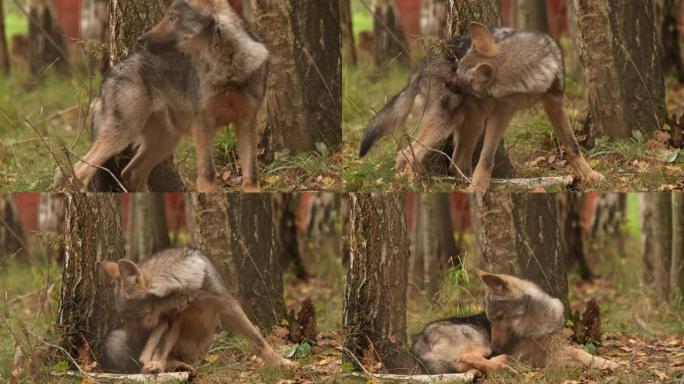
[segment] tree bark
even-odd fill
[[[298,201],[293,194],[285,193],[272,193],[274,220],[275,230],[280,240],[281,248],[281,265],[283,270],[291,269],[298,279],[307,280],[309,275],[302,260],[299,243],[296,222],[296,217],[295,213]]]
[[[343,323],[346,332],[345,345],[365,366],[380,361],[385,369],[392,372],[411,372],[417,367],[407,349],[406,320],[406,296],[408,273],[408,245],[401,194],[359,194],[351,193],[349,197],[349,215],[351,231],[347,234],[349,243],[349,266],[344,300]]]
[[[351,7],[351,0],[340,0],[340,11],[341,33],[342,44],[343,52],[347,59],[352,65],[356,66],[357,62],[357,52],[354,33],[353,22]]]
[[[266,131],[262,139],[266,161],[272,161],[275,153],[288,149],[292,154],[316,150],[318,142],[330,149],[337,149],[341,144],[341,53],[340,10],[337,2],[288,0],[253,0],[252,4],[252,17],[270,52],[270,69],[266,98],[268,114]]]
[[[40,193],[40,199],[38,217],[38,228],[45,255],[48,260],[52,260],[62,263],[65,251],[64,243],[60,237],[64,234],[66,209],[65,202],[65,198],[63,194],[49,193]]]
[[[672,193],[642,193],[640,197],[641,204],[642,238],[641,248],[643,261],[643,278],[645,283],[654,287],[662,299],[667,300],[670,292],[670,280],[673,232],[672,221]]]
[[[373,44],[372,55],[376,68],[381,69],[391,63],[396,61],[403,66],[408,67],[410,63],[410,56],[406,37],[400,25],[395,6],[393,0],[372,0],[372,9],[374,17],[373,22]]]
[[[68,64],[63,36],[56,22],[51,2],[44,0],[32,0],[27,2],[29,17],[29,30],[28,34],[29,40],[29,71],[33,77],[39,77],[48,69],[54,67],[58,73],[67,74]]]
[[[534,282],[552,296],[561,299],[568,308],[568,287],[564,253],[563,255],[555,196],[546,194],[518,194],[503,193],[499,194],[483,194],[473,195],[473,206],[477,208],[474,217],[476,223],[478,243],[483,267],[489,272],[511,274]]]
[[[9,74],[11,68],[10,61],[9,47],[6,35],[5,21],[4,8],[3,0],[0,0],[0,72],[7,74]]]
[[[447,0],[423,0],[421,6],[421,34],[425,36],[431,36],[441,39],[445,39],[448,35],[447,22]]]
[[[591,134],[595,139],[606,135],[610,138],[620,138],[631,137],[633,131],[651,132],[659,129],[665,120],[665,94],[661,55],[658,50],[659,40],[656,35],[654,24],[654,4],[648,1],[625,1],[575,0],[574,4],[578,27],[581,59],[584,67],[584,75],[587,92],[591,125]]]
[[[135,194],[129,194],[129,209],[127,230],[128,234],[127,243],[127,257],[132,260],[140,262],[149,258],[154,254],[159,251],[170,247],[170,241],[167,227],[165,209],[165,199],[163,194],[153,193],[137,193]]]
[[[239,288],[238,296],[247,314],[263,329],[269,329],[279,324],[285,313],[282,273],[280,257],[281,245],[277,226],[274,222],[273,203],[270,194],[238,194],[227,194],[228,226],[228,236],[229,245],[228,252],[235,266],[235,271],[239,274],[233,278],[239,278]]]
[[[581,214],[583,206],[583,195],[572,193],[561,193],[556,195],[558,206],[558,214],[560,227],[559,231],[562,248],[567,269],[569,270],[576,265],[578,268],[580,276],[584,279],[590,279],[593,275],[587,261],[584,243],[584,239],[581,220]]]
[[[109,7],[109,25],[107,49],[108,59],[108,65],[112,66],[136,50],[138,46],[137,38],[150,29],[163,17],[165,10],[171,1],[167,0],[112,0]],[[179,174],[173,160],[173,156],[171,156],[155,167],[151,173],[148,183],[151,192],[177,192],[186,190],[183,181]],[[121,192],[119,185],[106,171],[99,171],[93,181],[94,190],[102,192]],[[134,154],[131,148],[104,164],[104,167],[110,169],[120,180],[122,172]]]
[[[565,4],[568,14],[568,28],[570,36],[572,39],[572,50],[570,53],[572,59],[566,61],[571,61],[566,64],[566,74],[571,74],[573,79],[582,84],[584,80],[583,74],[584,76],[583,68],[581,64],[580,53],[580,47],[578,35],[577,19],[573,2],[575,0],[565,0]]]
[[[503,5],[502,0],[447,0],[447,21],[448,29],[451,37],[465,35],[469,34],[469,26],[471,22],[478,22],[491,28],[497,27],[501,25]],[[495,156],[495,165],[491,176],[497,178],[509,178],[514,176],[515,167],[506,150],[505,140],[502,140]],[[485,135],[482,135],[474,152],[472,161],[474,170],[479,160]],[[447,141],[444,153],[452,153],[453,149],[451,145],[453,141],[450,137]],[[431,154],[429,158],[434,157]]]
[[[546,0],[513,0],[511,3],[511,24],[517,28],[531,30],[545,33],[549,32],[547,9]]]
[[[107,333],[116,328],[118,317],[115,313],[114,293],[109,280],[99,270],[99,263],[105,260],[117,260],[124,257],[124,239],[121,227],[118,196],[114,194],[92,194],[75,193],[66,195],[66,208],[65,255],[56,325],[61,337],[59,344],[76,358],[80,356],[94,356],[97,361],[101,356],[103,342]],[[88,363],[79,358],[80,364]]]
[[[656,37],[659,41],[659,51],[662,56],[662,68],[665,75],[674,69],[676,72],[679,83],[684,82],[684,62],[682,58],[680,44],[680,32],[678,28],[679,18],[679,14],[682,4],[682,0],[655,0],[655,16]]]
[[[679,295],[684,295],[684,193],[675,193],[673,199],[674,204],[673,225],[672,262],[670,275],[671,289],[674,294],[675,293],[679,292]]]
[[[88,56],[88,61],[91,71],[94,70],[101,72],[106,68],[109,58],[104,45],[107,40],[108,23],[109,19],[108,8],[108,0],[82,0],[80,23],[80,38],[86,43],[86,53]]]
[[[17,215],[17,211],[15,203],[11,194],[0,194],[0,265],[10,259],[21,259],[27,256],[26,241],[25,233]]]

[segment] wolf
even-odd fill
[[[517,110],[542,102],[563,144],[577,176],[583,181],[598,182],[604,178],[591,169],[582,155],[563,107],[564,70],[561,52],[556,42],[548,35],[500,27],[491,31],[476,23],[472,23],[470,36],[461,36],[448,40],[442,53],[430,55],[421,62],[404,89],[390,100],[381,111],[372,118],[365,131],[359,153],[362,158],[380,137],[403,126],[419,95],[426,104],[420,114],[420,125],[414,141],[399,153],[395,168],[401,174],[414,175],[417,165],[432,148],[452,134],[454,138],[454,150],[451,160],[451,171],[466,177],[473,175],[472,155],[484,131],[484,144],[470,188],[470,192],[482,192],[488,190],[496,150],[510,121]],[[495,53],[484,61],[479,53],[483,46],[483,27],[496,48],[489,53]]]
[[[564,306],[559,299],[553,298],[532,282],[508,275],[478,271],[478,276],[485,286],[485,313],[463,318],[454,317],[429,323],[419,334],[414,336],[411,351],[424,365],[430,373],[452,373],[475,369],[487,372],[510,367],[507,362],[514,360],[539,368],[550,365],[569,366],[583,366],[599,369],[616,369],[619,365],[611,361],[595,356],[566,344],[562,339],[561,332],[565,325]]]
[[[152,169],[171,155],[183,136],[192,135],[197,153],[197,189],[201,192],[212,192],[218,189],[213,158],[213,137],[219,128],[230,123],[235,123],[238,138],[237,147],[243,173],[242,187],[245,192],[259,191],[256,151],[257,141],[256,116],[265,94],[269,54],[263,42],[253,33],[245,20],[224,0],[175,0],[167,10],[163,19],[153,28],[137,40],[144,49],[131,55],[113,67],[103,83],[99,99],[93,107],[92,128],[94,138],[92,148],[73,166],[77,182],[87,189],[96,173],[113,157],[128,150],[135,153],[121,173],[122,182],[128,191],[144,191],[148,189],[148,179]]]
[[[227,326],[246,338],[268,365],[293,365],[290,361],[279,355],[264,339],[257,328],[251,323],[237,301],[228,291],[222,279],[211,262],[202,252],[189,248],[164,250],[139,265],[123,258],[117,262],[107,261],[101,263],[102,270],[115,282],[115,308],[123,319],[124,327],[111,332],[105,340],[103,366],[108,371],[129,373],[134,372],[154,373],[177,369],[192,369],[192,365],[207,351],[219,326]]]

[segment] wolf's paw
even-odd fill
[[[271,349],[262,352],[262,358],[267,366],[274,367],[296,367],[298,364],[295,362],[284,357],[275,351]]]
[[[242,188],[243,192],[248,193],[258,193],[262,191],[258,185],[250,184],[244,184]]]
[[[581,182],[590,184],[595,185],[605,181],[606,180],[605,176],[600,173],[597,172],[592,170],[592,171],[580,175],[580,180]]]
[[[164,371],[165,365],[163,362],[157,361],[149,361],[144,365],[142,369],[142,373],[151,374],[163,373]]]

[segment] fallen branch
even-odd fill
[[[88,373],[88,378],[94,379],[98,382],[135,382],[154,383],[177,382],[185,382],[191,379],[191,372],[167,372],[169,373],[151,374],[123,374],[101,373]],[[82,374],[80,372],[70,371],[65,372],[53,372],[51,376],[62,377],[74,377],[81,378]]]
[[[566,188],[574,183],[574,176],[560,176],[558,177],[523,178],[515,179],[492,179],[490,185],[490,190],[498,190],[519,189],[531,191],[540,188],[545,189],[553,187]]]
[[[474,382],[476,378],[480,375],[479,371],[472,370],[465,373],[430,375],[408,375],[386,374],[372,374],[372,378],[380,381],[385,380],[397,382],[410,382],[434,384],[439,383],[469,383]],[[352,376],[368,378],[367,374],[357,373],[352,373]]]

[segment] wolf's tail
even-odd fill
[[[364,157],[375,143],[379,139],[389,133],[394,131],[405,124],[407,118],[410,113],[416,98],[420,90],[419,84],[420,78],[420,74],[414,74],[407,85],[401,92],[396,95],[384,106],[382,110],[373,117],[366,128],[364,136],[360,148],[359,156]]]

